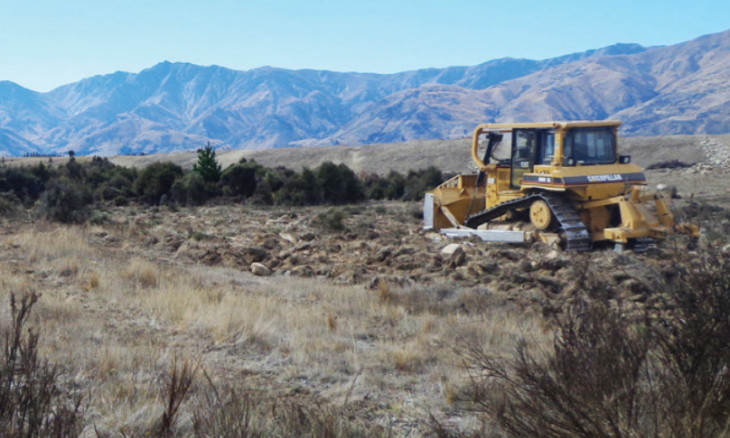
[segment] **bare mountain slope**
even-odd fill
[[[0,151],[18,156],[28,151],[106,155],[167,152],[196,149],[208,141],[220,149],[246,149],[309,145],[365,144],[399,142],[417,139],[447,139],[463,137],[476,123],[490,121],[621,118],[628,135],[713,133],[730,132],[727,115],[730,110],[730,31],[672,46],[647,49],[637,45],[620,44],[601,49],[544,60],[500,59],[469,67],[432,68],[387,75],[306,70],[295,71],[266,67],[241,72],[220,67],[164,62],[136,74],[122,72],[89,78],[46,93],[37,93],[8,82],[0,82]]]
[[[349,143],[365,143],[374,136],[380,141],[402,141],[401,132],[391,133],[381,128],[384,108],[401,110],[391,118],[404,121],[412,120],[415,115],[416,101],[422,106],[442,107],[437,121],[429,125],[429,131],[441,131],[445,137],[457,135],[452,126],[474,126],[474,120],[464,110],[464,106],[481,113],[478,121],[508,122],[515,121],[595,119],[618,119],[624,121],[624,133],[628,135],[654,136],[672,134],[721,133],[730,132],[730,31],[669,47],[659,47],[635,54],[590,57],[548,68],[477,91],[464,89],[457,86],[442,90],[437,99],[431,99],[432,94],[400,93],[392,95],[377,104],[376,108],[359,116],[334,136],[321,140],[317,144],[336,143],[347,137]],[[468,102],[460,96],[465,93],[472,95]],[[426,134],[416,138],[433,138]],[[441,105],[450,100],[453,104]]]

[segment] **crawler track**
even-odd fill
[[[516,209],[527,208],[536,200],[542,200],[547,203],[557,221],[562,232],[566,250],[582,252],[591,250],[591,238],[586,228],[572,204],[561,196],[550,193],[538,193],[503,203],[469,216],[465,223],[468,227],[476,228],[480,225]]]

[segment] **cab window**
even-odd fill
[[[572,159],[575,164],[608,164],[615,163],[617,159],[616,150],[616,141],[613,128],[609,127],[601,127],[599,128],[573,128],[566,134],[564,145],[564,155],[566,159]]]

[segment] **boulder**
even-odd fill
[[[441,253],[445,255],[450,256],[456,252],[456,251],[461,249],[463,253],[463,250],[460,244],[457,243],[447,244],[444,248],[441,249]]]
[[[251,264],[250,269],[253,274],[257,276],[268,276],[272,275],[272,271],[265,265],[261,263],[255,262]]]

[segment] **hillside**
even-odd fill
[[[22,155],[28,152],[61,153],[72,150],[81,155],[151,154],[196,149],[209,141],[221,150],[274,148],[296,145],[353,145],[464,137],[479,122],[495,121],[562,120],[617,118],[623,120],[625,135],[641,136],[730,133],[730,30],[672,46],[647,48],[631,44],[618,44],[606,48],[539,61],[506,58],[468,67],[432,68],[386,75],[307,70],[288,70],[266,67],[240,72],[222,67],[163,62],[136,74],[122,72],[89,78],[41,94],[8,82],[0,82],[0,154]]]
[[[224,168],[244,158],[256,161],[268,167],[284,166],[296,169],[304,167],[314,168],[326,161],[345,164],[357,172],[376,173],[384,175],[393,170],[403,173],[411,170],[422,169],[433,166],[447,172],[461,173],[473,170],[473,164],[470,153],[471,139],[462,138],[454,140],[419,140],[402,143],[392,143],[363,146],[328,146],[301,148],[286,148],[255,150],[233,150],[219,151],[216,156]],[[632,155],[632,161],[644,167],[661,161],[678,160],[689,163],[711,162],[716,150],[719,155],[730,149],[730,135],[714,136],[695,135],[690,136],[638,137],[623,137],[620,146],[623,154]],[[190,169],[197,159],[197,154],[191,151],[141,156],[114,156],[109,159],[116,164],[134,167],[143,167],[156,161],[170,161]],[[714,146],[709,150],[705,145],[709,140]]]

